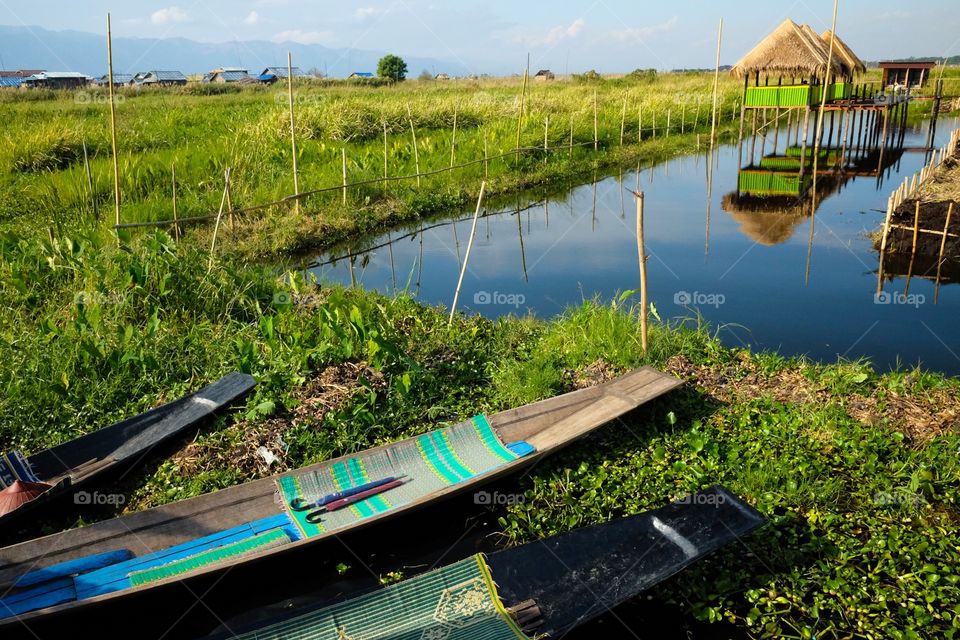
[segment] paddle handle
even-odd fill
[[[397,478],[379,485],[343,498],[327,503],[324,507],[324,511],[329,512],[343,508],[367,498],[387,491],[400,486],[405,480]]]

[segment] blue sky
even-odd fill
[[[455,60],[481,72],[490,67],[522,68],[529,50],[534,68],[547,67],[559,72],[585,70],[616,71],[642,67],[671,68],[712,66],[717,26],[721,16],[725,20],[723,61],[731,64],[785,17],[810,24],[818,31],[829,28],[833,0],[801,0],[794,2],[675,0],[645,3],[634,0],[605,0],[554,2],[503,0],[444,2],[433,0],[297,0],[177,0],[106,2],[99,0],[0,0],[0,24],[105,33],[105,14],[112,11],[115,36],[181,38],[212,42],[243,40],[291,41],[332,47],[390,51],[403,55]],[[931,0],[909,3],[880,0],[841,0],[838,32],[865,60],[915,55],[960,55],[960,17],[956,0]]]

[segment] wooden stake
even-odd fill
[[[877,287],[876,293],[879,294],[882,290],[883,267],[889,231],[891,227],[890,221],[894,210],[896,208],[894,195],[888,199],[887,209],[884,224],[880,250],[878,276]]]
[[[636,193],[637,219],[636,223],[637,233],[637,240],[640,274],[641,298],[641,309],[640,313],[641,325],[641,339],[643,355],[646,357],[648,353],[648,332],[647,309],[648,305],[647,294],[647,276],[643,229],[644,203],[644,196],[643,192]]]
[[[412,117],[412,111],[408,102],[407,106],[408,118],[411,129],[414,151],[417,183],[418,189],[421,185],[421,174],[417,138],[414,123]]]
[[[620,146],[623,146],[624,142],[625,127],[627,106],[627,99],[624,97],[623,104],[620,133]]]
[[[342,147],[342,183],[343,187],[342,192],[342,200],[344,207],[347,203],[347,160],[345,147]]]
[[[482,181],[481,187],[474,216],[472,223],[470,236],[463,263],[458,280],[453,302],[451,308],[448,324],[452,323],[455,313],[463,280],[472,248],[476,230],[478,216],[481,208],[485,190],[486,182]]]
[[[384,184],[384,192],[388,191],[387,190],[388,180],[388,143],[387,124],[384,119],[383,126],[384,156],[384,170],[383,174]]]
[[[92,177],[92,173],[88,155],[87,147],[84,139],[83,144],[84,161],[88,190],[90,195],[92,208],[94,219],[98,218],[98,214],[96,198]]]
[[[671,125],[671,114],[672,110],[668,108],[666,127],[666,136],[669,137]]]
[[[486,129],[484,127],[483,134],[483,142],[484,164],[484,176],[485,180],[488,179],[489,170],[488,163],[488,138]]]
[[[911,255],[916,252],[916,248],[918,236],[919,221],[920,211],[920,202],[918,198],[915,202],[915,220],[914,222]]]
[[[638,144],[642,143],[642,106],[638,106]]]
[[[232,202],[232,196],[230,182],[230,172],[229,169],[225,172],[225,187],[226,203],[231,230],[235,230],[234,209]]]
[[[298,196],[295,200],[295,212],[300,213],[298,165],[296,137],[295,118],[293,91],[292,53],[288,52],[288,98],[290,125],[292,157],[292,166],[294,190],[294,195]]]
[[[521,97],[518,114],[516,141],[516,159],[519,166],[522,125],[525,103],[525,96],[528,79],[528,72],[525,70],[523,78]]]
[[[227,198],[227,190],[225,186],[216,220],[211,244],[209,261],[208,264],[208,273],[212,270],[215,254],[216,242],[223,212]],[[230,168],[228,167],[226,170],[227,181],[229,181]]]
[[[715,142],[715,133],[717,121],[718,96],[719,74],[721,46],[723,27],[723,19],[721,18],[719,23],[717,43],[713,98],[710,144],[712,150]]]
[[[549,127],[549,115],[545,116],[544,135],[544,152],[548,151]]]
[[[457,131],[458,111],[459,103],[455,103],[455,109],[454,114],[452,135],[451,144],[451,152],[450,167],[452,171],[455,163],[456,137]]]
[[[114,92],[114,79],[112,53],[112,40],[111,17],[108,12],[107,20],[108,34],[107,32],[108,48],[109,95],[110,105],[111,137],[114,175],[115,225],[121,224],[121,215],[120,211],[121,203],[121,196],[119,170],[119,165],[117,151],[117,134]]]
[[[598,104],[597,91],[595,88],[594,95],[594,150],[596,151],[598,148]]]
[[[823,131],[825,108],[831,87],[831,81],[832,63],[834,58],[836,26],[839,0],[834,0],[830,42],[828,52],[827,67],[821,92],[817,123],[814,133],[812,188],[816,200],[816,189],[818,177],[819,152]],[[884,113],[888,113],[885,108]]]
[[[948,205],[948,210],[943,231],[943,236],[942,238],[938,256],[936,280],[937,285],[939,286],[940,274],[943,261],[943,256],[947,239],[949,227],[954,206],[953,201]]]
[[[175,168],[175,164],[171,165],[172,181],[172,206],[174,237],[175,241],[179,243],[180,237],[180,228],[178,220],[177,195],[177,185]]]

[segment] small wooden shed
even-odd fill
[[[930,74],[931,70],[936,67],[937,62],[931,61],[883,61],[878,64],[882,71],[882,83],[884,87],[897,84],[909,87],[923,87]]]

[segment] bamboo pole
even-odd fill
[[[179,242],[180,238],[180,226],[178,220],[177,195],[177,185],[175,168],[175,164],[172,164],[171,168],[172,176],[172,206],[174,237],[176,242]]]
[[[216,242],[223,212],[227,197],[227,190],[225,186],[217,216],[211,243],[210,254],[208,265],[208,273],[212,270],[215,254]],[[227,180],[229,180],[230,168],[228,167],[226,171]]]
[[[717,42],[715,71],[712,108],[711,130],[710,145],[712,151],[715,141],[715,133],[717,121],[718,95],[720,58],[723,27],[723,19],[721,18],[719,24]]]
[[[671,125],[671,115],[672,109],[668,108],[666,126],[666,137],[669,137],[670,133]]]
[[[550,121],[549,114],[545,117],[544,132],[544,152],[548,151],[549,129],[549,119]]]
[[[571,157],[573,153],[574,143],[574,117],[571,112],[570,119],[569,147],[569,154]]]
[[[636,192],[636,199],[637,214],[636,227],[639,264],[640,271],[641,305],[640,315],[641,325],[641,340],[643,355],[646,357],[648,353],[648,328],[647,309],[648,305],[647,294],[647,280],[646,257],[645,253],[643,221],[644,213],[644,196],[643,192]]]
[[[486,185],[486,181],[482,181],[480,191],[472,223],[470,236],[463,263],[460,272],[453,302],[451,308],[448,324],[452,323],[455,313],[463,280],[467,267],[475,235],[478,217],[480,212],[484,195]]]
[[[388,141],[387,124],[384,119],[383,126],[384,157],[384,170],[383,174],[384,182],[384,191],[386,194],[388,182]]]
[[[827,67],[825,74],[823,86],[820,93],[820,101],[816,126],[814,134],[813,164],[812,187],[815,201],[818,175],[819,151],[823,132],[825,109],[831,84],[832,63],[834,59],[836,26],[839,0],[834,0],[830,42],[828,50]],[[888,111],[884,109],[885,116]],[[811,214],[815,214],[815,209]],[[883,153],[881,149],[881,158]]]
[[[685,117],[686,99],[681,104],[681,121],[680,132],[681,134],[685,133]]]
[[[485,127],[483,130],[483,150],[484,176],[485,180],[488,179],[489,174],[488,155],[488,137],[487,132]]]
[[[92,172],[89,160],[88,152],[86,144],[84,139],[83,143],[84,163],[88,189],[90,195],[93,215],[94,215],[94,219],[98,218],[98,211],[92,176]]]
[[[232,200],[232,196],[230,184],[230,172],[228,169],[225,173],[225,190],[227,211],[231,230],[235,230],[234,210]]]
[[[525,70],[524,74],[518,114],[516,140],[516,156],[517,164],[519,165],[520,150],[522,126],[525,103],[525,97],[528,79],[528,71]]]
[[[620,146],[623,146],[624,142],[625,126],[626,121],[627,101],[626,96],[623,101],[622,116],[621,120],[620,135]]]
[[[298,156],[297,151],[294,102],[293,93],[292,52],[288,52],[288,99],[290,126],[292,158],[292,167],[294,190],[294,195],[299,196]],[[294,202],[295,212],[299,213],[300,209],[300,202],[298,197]]]
[[[414,123],[412,117],[412,111],[408,102],[407,104],[408,118],[411,130],[415,161],[415,165],[417,177],[417,183],[418,189],[421,185],[421,174],[417,138]]]
[[[342,202],[345,207],[347,204],[347,160],[345,147],[342,147],[342,183],[343,187],[342,194]]]
[[[889,231],[891,227],[891,220],[893,212],[895,208],[895,198],[892,194],[888,199],[887,208],[884,224],[880,250],[877,289],[875,293],[879,294],[882,290],[883,266],[884,262]]]
[[[117,153],[117,146],[116,107],[114,95],[114,80],[112,50],[112,40],[111,17],[108,12],[107,19],[108,68],[109,76],[109,92],[110,108],[111,138],[113,162],[114,178],[115,224],[118,225],[121,223],[121,197],[118,156]]]
[[[939,285],[941,270],[943,262],[943,256],[947,239],[949,227],[954,206],[954,202],[951,202],[948,207],[948,211],[946,217],[938,256],[936,280],[937,286],[937,295],[935,295],[935,303],[936,303],[938,296]]]
[[[594,150],[596,151],[598,148],[598,96],[596,88],[594,91],[594,98],[593,102],[594,108]]]
[[[456,140],[458,117],[459,101],[455,105],[452,134],[451,145],[451,154],[450,165],[451,171],[455,164]]]
[[[642,105],[638,107],[638,144],[642,143]]]
[[[916,248],[918,236],[919,223],[920,209],[920,202],[918,198],[915,202],[915,217],[913,230],[912,245],[911,254],[914,254],[916,252]]]

